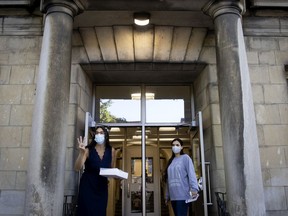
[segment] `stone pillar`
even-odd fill
[[[71,60],[73,20],[73,17],[78,13],[79,9],[72,1],[46,1],[42,0],[43,12],[45,12],[45,23],[40,60],[35,103],[34,108],[32,127],[30,151],[30,160],[28,170],[27,179],[25,211],[25,215],[37,215],[50,216],[62,215],[64,190],[65,163],[66,143],[69,97]]]
[[[249,216],[258,216],[266,214],[264,198],[263,185],[258,143],[256,124],[250,79],[245,47],[241,19],[241,14],[243,11],[243,7],[240,1],[232,0],[214,0],[205,5],[203,11],[214,19],[216,42],[217,69],[220,104],[223,145],[224,162],[228,211],[230,215]]]

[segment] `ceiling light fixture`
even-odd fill
[[[159,127],[159,131],[164,132],[169,132],[177,130],[175,128],[175,127]]]
[[[118,127],[112,127],[110,131],[111,132],[120,132],[120,128]]]
[[[145,12],[141,12],[137,13],[134,13],[134,23],[137,25],[141,26],[145,26],[149,24],[150,18],[150,14]]]
[[[131,95],[131,99],[134,100],[140,100],[141,98],[141,93],[132,93]],[[145,93],[146,99],[147,100],[154,100],[155,96],[155,94],[153,93]]]
[[[132,138],[133,140],[138,139],[136,140],[142,139],[142,135],[133,135]],[[146,135],[145,138],[146,139],[149,137]]]

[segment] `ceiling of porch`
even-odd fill
[[[202,71],[206,64],[200,61],[202,47],[208,30],[214,27],[211,18],[204,14],[201,9],[208,0],[200,0],[196,1],[188,0],[116,0],[95,1],[89,0],[80,0],[85,7],[85,11],[74,19],[74,28],[78,30],[84,46],[89,62],[81,65],[95,83],[191,83],[200,72]],[[133,13],[143,11],[150,13],[150,24],[145,27],[140,27],[133,24]]]
[[[110,26],[108,27],[96,27],[80,28],[79,30],[90,64],[82,64],[83,68],[95,82],[107,83],[116,82],[132,83],[145,82],[190,82],[195,78],[195,74],[202,70],[205,64],[199,61],[199,57],[202,49],[202,45],[207,32],[206,28],[179,27],[169,26],[151,26],[144,30],[136,28],[132,26]],[[101,80],[97,79],[101,74]]]

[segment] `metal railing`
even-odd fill
[[[229,216],[231,215],[227,212],[226,207],[226,202],[225,197],[226,193],[220,192],[215,192],[217,204],[218,210],[218,216]]]
[[[77,208],[76,201],[76,197],[73,195],[66,195],[64,196],[63,211],[63,216],[72,216],[76,215],[76,206]]]

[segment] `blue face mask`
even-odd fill
[[[180,153],[181,149],[181,147],[179,146],[172,146],[172,150],[175,154]]]
[[[95,138],[96,143],[100,144],[104,144],[105,138],[104,134],[97,134],[96,133]]]

